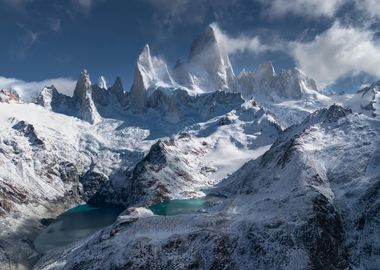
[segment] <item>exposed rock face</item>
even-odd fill
[[[38,264],[39,269],[67,269],[79,267],[83,269],[100,269],[111,263],[113,268],[150,269],[295,269],[344,269],[352,267],[376,268],[379,256],[377,239],[379,214],[376,202],[380,199],[379,188],[379,157],[377,150],[380,144],[380,127],[377,120],[353,113],[339,106],[333,106],[328,109],[317,112],[298,125],[286,130],[268,152],[260,158],[249,162],[220,184],[215,190],[229,196],[225,200],[206,208],[207,214],[178,215],[165,217],[127,213],[122,219],[129,222],[118,223],[76,246],[74,251],[69,249],[46,258]],[[151,158],[157,162],[151,164],[151,171],[160,171],[168,165],[167,145],[160,143],[155,146],[146,159],[146,166]],[[358,233],[366,238],[357,237]]]
[[[44,142],[40,139],[36,133],[36,132],[33,125],[29,124],[24,121],[20,121],[12,127],[14,129],[18,131],[24,135],[28,139],[31,144],[31,145],[44,146]]]
[[[147,93],[149,89],[154,90],[154,88],[161,86],[169,86],[173,85],[173,81],[166,65],[162,60],[156,57],[152,57],[150,51],[148,44],[146,44],[143,50],[139,56],[135,69],[134,81],[130,91],[130,99],[134,109],[143,110],[148,93]]]
[[[117,77],[114,83],[110,89],[109,88],[110,93],[112,93],[116,98],[120,104],[125,105],[126,101],[126,95],[124,91],[123,85],[121,80],[120,77]]]
[[[170,199],[179,198],[189,198],[205,195],[196,187],[204,187],[212,185],[220,181],[230,172],[241,166],[251,155],[242,153],[244,149],[267,147],[276,139],[280,129],[271,117],[262,108],[252,107],[246,107],[211,119],[204,123],[191,126],[173,138],[160,140],[153,145],[147,154],[132,170],[128,172],[122,186],[114,186],[112,181],[92,198],[91,202],[96,204],[109,203],[121,203],[127,206],[144,205],[149,205]],[[223,154],[223,148],[234,149],[233,153]],[[219,165],[214,166],[213,161]]]
[[[79,117],[84,120],[92,124],[99,122],[101,118],[95,106],[94,102],[92,98],[92,88],[90,78],[87,70],[81,71],[81,73],[74,91],[73,99],[75,103],[79,105]]]
[[[306,76],[303,72],[298,69],[283,70],[279,75],[277,75],[271,62],[267,62],[259,66],[257,70],[252,72],[243,71],[239,75],[238,79],[242,94],[246,98],[258,97],[271,99],[274,101],[281,99],[300,99],[306,95],[310,95],[314,92],[318,93],[319,91],[314,80]]]
[[[196,80],[204,80],[198,88],[231,91],[236,91],[236,79],[226,50],[217,38],[214,28],[210,25],[202,34],[195,39],[191,47],[188,59],[191,77]]]
[[[59,106],[59,103],[62,102],[65,97],[57,91],[57,90],[54,85],[49,86],[51,87],[44,87],[41,92],[37,98],[36,103],[50,110],[56,109],[57,106]]]
[[[189,55],[186,63],[177,62],[173,70],[174,78],[178,84],[196,93],[203,93],[218,90],[232,92],[238,91],[238,84],[231,65],[228,54],[223,45],[218,39],[215,30],[211,25],[206,30],[193,41]]]
[[[7,89],[1,89],[0,92],[0,104],[1,102],[8,103],[18,103],[20,102],[20,98],[16,91]]]
[[[73,97],[66,96],[58,92],[54,86],[46,87],[42,90],[37,99],[36,103],[52,111],[78,117],[92,124],[94,124],[100,121],[101,117],[98,112],[93,99],[93,90],[88,72],[85,70],[81,72],[74,91]],[[107,99],[102,92],[107,92],[102,88],[95,86],[99,89],[96,92],[96,98],[99,103],[107,103]]]

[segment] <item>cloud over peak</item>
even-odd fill
[[[291,45],[291,53],[299,67],[308,74],[319,82],[322,87],[330,85],[340,78],[350,74],[357,75],[363,72],[374,76],[380,78],[380,47],[378,43],[375,39],[375,32],[369,29],[356,28],[351,26],[344,26],[336,21],[328,30],[317,36],[311,42],[293,42]]]

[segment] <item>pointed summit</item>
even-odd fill
[[[117,77],[114,83],[111,87],[110,89],[110,93],[114,94],[121,103],[123,104],[125,96],[125,95],[122,82],[120,78],[121,77]]]
[[[143,49],[138,58],[138,62],[137,65],[142,68],[145,69],[146,72],[151,72],[153,69],[153,65],[152,58],[150,53],[150,49],[148,44],[146,44]]]
[[[42,90],[37,98],[36,103],[50,110],[52,109],[52,103],[54,103],[58,97],[59,96],[59,92],[57,90],[54,85],[50,85],[52,86],[45,86]]]
[[[209,25],[206,30],[195,39],[192,44],[188,59],[190,66],[190,72],[196,77],[201,81],[199,87],[208,91],[218,90],[235,91],[236,89],[236,79],[234,73],[228,54],[223,45],[217,37],[217,32],[215,26]]]
[[[148,90],[151,89],[153,90],[158,87],[162,86],[167,87],[172,87],[174,83],[173,79],[172,79],[166,64],[164,61],[156,57],[152,57],[150,53],[150,49],[148,44],[146,44],[143,49],[139,56],[135,69],[134,81],[130,92],[131,100],[135,108],[139,110],[143,108]]]
[[[263,78],[269,79],[275,77],[276,75],[276,73],[273,65],[271,61],[269,61],[262,64],[260,64],[257,71],[260,77]]]
[[[74,92],[73,97],[75,101],[79,101],[83,96],[86,92],[90,92],[92,91],[91,87],[91,83],[89,75],[86,69],[84,69],[80,74]]]
[[[100,76],[98,82],[98,86],[102,89],[108,89],[107,84],[107,82],[104,76]]]
[[[205,31],[196,38],[192,43],[188,59],[189,61],[190,62],[195,59],[206,51],[210,49],[216,50],[220,50],[217,47],[217,41],[216,37],[215,32],[212,26],[208,26]]]
[[[87,70],[83,70],[80,75],[75,88],[73,98],[74,102],[79,106],[79,117],[84,120],[92,124],[98,122],[101,118],[95,106],[92,96],[92,89],[90,77]]]

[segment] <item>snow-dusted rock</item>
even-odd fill
[[[107,82],[104,76],[100,76],[98,82],[98,86],[103,89],[107,90],[108,89]]]
[[[232,92],[237,91],[237,84],[233,69],[230,62],[228,54],[223,45],[217,38],[217,36],[213,27],[209,25],[206,30],[193,41],[188,58],[187,62],[182,63],[178,60],[173,70],[174,78],[178,84],[193,92],[198,93],[208,92],[217,90],[228,91]]]
[[[221,116],[213,118],[203,123],[199,123],[189,127],[172,138],[160,140],[153,145],[146,156],[128,173],[123,186],[115,188],[112,182],[91,199],[93,203],[121,203],[125,205],[132,205],[145,206],[171,199],[199,197],[205,194],[198,189],[213,186],[245,163],[248,159],[256,157],[264,153],[276,139],[280,129],[271,116],[263,109],[245,104],[245,106]],[[229,122],[222,125],[220,123],[228,118]]]
[[[375,82],[369,86],[364,88],[360,90],[349,98],[342,102],[347,106],[350,106],[354,111],[358,112],[363,113],[371,117],[379,117],[380,113],[380,81]]]
[[[13,90],[9,89],[1,89],[0,92],[0,103],[18,103],[21,101],[19,96],[17,92]]]
[[[271,62],[267,62],[259,66],[257,70],[252,72],[243,71],[239,74],[238,78],[242,94],[246,98],[252,98],[270,100],[274,102],[278,102],[285,99],[296,100],[312,95],[316,96],[320,94],[315,81],[306,76],[302,71],[296,68],[288,70],[284,70],[279,74],[277,75]]]
[[[81,73],[74,91],[73,98],[74,102],[79,105],[79,117],[84,120],[92,124],[99,122],[101,118],[95,106],[92,96],[92,88],[90,78],[87,70],[83,70]]]
[[[149,45],[147,43],[139,56],[135,69],[134,80],[130,92],[130,98],[133,110],[134,109],[140,110],[144,109],[145,101],[148,95],[148,90],[154,91],[156,87],[165,86],[169,86],[169,87],[173,85],[173,81],[167,67],[166,63],[162,60],[156,57],[152,57],[150,51]]]
[[[374,269],[379,261],[378,248],[379,220],[378,203],[378,182],[380,174],[378,149],[380,142],[380,126],[378,120],[354,114],[338,105],[315,113],[299,125],[285,131],[268,152],[258,159],[249,162],[228,178],[220,183],[216,190],[228,196],[224,201],[207,209],[207,213],[171,216],[147,216],[119,226],[116,234],[113,227],[107,228],[71,249],[46,257],[36,265],[37,269],[100,269],[105,267],[137,269],[143,268],[158,269],[253,269],[346,269],[353,268]]]

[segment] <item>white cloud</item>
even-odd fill
[[[259,0],[264,6],[267,10],[270,16],[283,16],[289,13],[294,14],[306,16],[316,17],[323,16],[330,17],[334,16],[339,7],[348,1],[340,0]],[[368,0],[371,1],[378,1],[376,0]]]
[[[41,81],[27,82],[18,79],[2,77],[0,75],[0,89],[7,88],[16,90],[19,95],[20,95],[21,99],[25,101],[29,101],[33,98],[37,97],[42,88],[46,86],[54,85],[57,89],[60,92],[67,95],[72,95],[75,87],[76,81],[68,78],[59,78],[49,79]]]
[[[214,32],[218,41],[229,54],[240,53],[245,52],[258,53],[262,53],[268,51],[272,51],[279,50],[280,43],[275,46],[271,46],[261,43],[259,36],[251,36],[241,35],[237,37],[232,37],[227,34],[220,29],[216,23],[211,24],[211,26],[214,30]]]
[[[374,39],[375,33],[370,30],[344,26],[336,22],[333,26],[318,36],[313,40],[309,42],[293,42],[290,47],[291,53],[299,67],[306,73],[313,78],[323,87],[330,85],[340,78],[347,75],[357,75],[364,72],[376,77],[380,77],[380,46]]]

